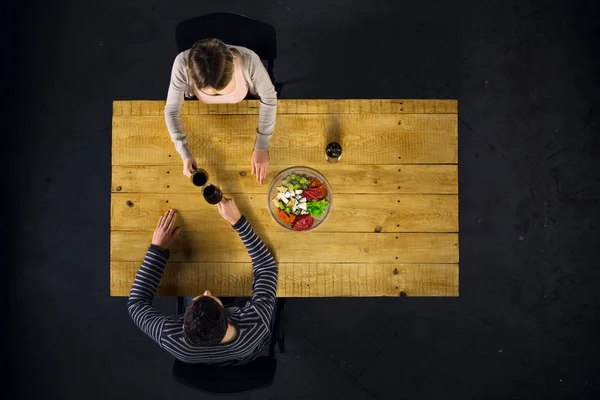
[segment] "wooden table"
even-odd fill
[[[211,182],[220,187],[227,196],[233,197],[256,231],[274,253],[279,266],[278,297],[377,296],[458,296],[459,258],[458,235],[458,159],[457,102],[453,100],[280,100],[278,106],[277,125],[270,147],[271,171],[266,185],[257,184],[249,169],[257,122],[258,101],[247,101],[232,105],[205,105],[196,101],[185,101],[182,116],[191,149],[201,167],[209,172]],[[164,101],[114,101],[113,107],[110,279],[112,296],[127,296],[150,241],[158,218],[169,208],[177,209],[183,233],[174,246],[157,294],[176,296],[196,295],[208,288],[218,296],[245,296],[250,294],[252,277],[249,257],[238,235],[182,173],[182,163],[168,135],[163,115]],[[334,204],[329,219],[311,233],[287,232],[273,220],[267,208],[267,190],[273,176],[289,166],[308,166],[321,172],[331,184]],[[324,149],[327,142],[338,138],[344,148],[340,163],[330,164],[325,160]]]

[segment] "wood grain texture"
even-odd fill
[[[273,252],[280,268],[278,297],[398,296],[402,292],[409,296],[459,296],[458,200],[458,105],[456,100],[351,100],[279,100],[276,128],[270,147],[270,174],[265,185],[258,185],[250,172],[250,156],[254,144],[259,102],[252,100],[230,105],[206,105],[196,101],[184,101],[182,117],[192,152],[201,167],[208,171],[211,182],[235,199],[255,230]],[[158,217],[168,208],[177,208],[184,233],[177,240],[158,291],[160,295],[196,295],[207,288],[222,296],[246,296],[250,294],[252,277],[250,259],[237,233],[202,199],[201,192],[181,172],[181,161],[168,135],[163,114],[165,101],[113,101],[111,212],[111,296],[127,296],[151,238]],[[281,171],[292,166],[306,166],[317,170],[329,180],[334,196],[331,216],[316,231],[301,233],[287,231],[275,223],[267,209],[266,195],[270,181]],[[336,164],[327,163],[323,153],[326,142],[340,140],[344,149],[342,160]]]
[[[456,114],[458,110],[457,100],[381,99],[312,99],[308,100],[278,100],[278,115],[289,114],[338,114],[363,113],[380,114],[384,113],[393,114]],[[237,115],[258,114],[259,104],[258,100],[248,100],[235,104],[209,105],[193,100],[183,102],[182,115],[205,115],[218,114]],[[137,101],[113,101],[113,115],[122,116],[138,116],[163,115],[165,101],[158,101],[141,100]]]
[[[398,297],[402,291],[408,296],[458,296],[459,269],[457,264],[373,264],[313,263],[280,263],[279,268],[278,297],[351,297],[362,296],[366,297],[385,296]],[[171,296],[195,296],[207,289],[211,290],[215,295],[224,297],[249,296],[251,292],[252,268],[251,263],[208,263],[170,262],[166,269],[158,289],[158,295]],[[111,296],[128,296],[140,263],[136,262],[126,262],[112,261],[111,266]]]
[[[270,144],[270,158],[273,165],[294,163],[298,165],[315,164],[327,164],[324,155],[325,145],[332,140],[338,140],[343,146],[342,164],[441,164],[456,163],[458,142],[456,114],[414,114],[404,115],[382,114],[286,114],[278,117],[276,129]],[[184,128],[188,136],[189,148],[200,165],[224,165],[239,164],[241,160],[249,160],[254,146],[257,116],[237,115],[202,115],[183,118]],[[113,116],[112,165],[180,165],[181,161],[169,137],[163,116]]]
[[[329,164],[319,165],[305,165],[320,172],[328,181],[335,193],[379,193],[402,194],[458,194],[458,165],[363,165]],[[112,193],[163,193],[167,194],[178,193],[199,193],[199,189],[190,183],[189,179],[182,174],[182,167],[178,166],[113,166],[112,181]],[[259,185],[252,174],[249,163],[242,165],[219,165],[201,166],[208,172],[211,183],[221,187],[227,194],[266,194],[271,180],[283,170],[294,165],[272,165],[266,184]]]
[[[333,199],[332,210],[326,221],[317,228],[321,232],[373,232],[379,226],[382,232],[458,232],[458,196],[452,195],[336,194]],[[154,230],[159,217],[171,207],[178,212],[178,226],[187,231],[207,233],[212,232],[216,233],[225,228],[225,222],[215,209],[205,201],[199,191],[194,194],[138,194],[112,194],[111,230]],[[261,226],[264,231],[278,232],[283,230],[271,215],[267,207],[267,194],[239,194],[234,197],[240,210],[253,226]]]
[[[329,233],[321,232],[317,229],[300,235],[296,232],[280,230],[266,230],[262,222],[255,228],[278,262],[325,262],[332,263],[341,262],[364,263],[458,263],[458,233]],[[216,232],[203,233],[194,231],[184,231],[173,246],[170,260],[175,261],[208,262],[248,262],[248,254],[237,233],[224,222],[224,227]],[[146,231],[111,231],[111,261],[137,261],[143,259],[153,233]]]

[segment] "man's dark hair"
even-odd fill
[[[220,304],[210,297],[205,296],[201,296],[190,304],[185,310],[184,319],[184,332],[188,339],[193,343],[209,346],[219,344],[223,339],[226,333],[228,326],[228,315],[226,310]]]

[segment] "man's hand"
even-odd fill
[[[241,218],[241,214],[234,200],[223,197],[222,201],[217,204],[217,208],[222,217],[229,221],[231,225],[235,225]]]
[[[175,223],[176,217],[176,213],[173,209],[169,209],[164,215],[160,217],[159,221],[153,235],[152,244],[153,244],[165,250],[169,249],[173,243],[175,239],[182,230],[178,227],[173,229]]]
[[[253,152],[251,160],[252,170],[252,174],[255,175],[258,183],[261,184],[265,183],[267,177],[269,173],[269,156],[268,151],[255,149]]]
[[[198,168],[197,163],[194,157],[191,156],[183,160],[183,174],[188,177],[190,177],[193,171],[197,169]]]

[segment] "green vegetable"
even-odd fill
[[[284,206],[283,202],[279,201],[279,206],[283,211],[285,208],[285,204]]]
[[[310,180],[306,177],[301,175],[291,174],[284,179],[283,184],[289,190],[300,190],[298,189],[306,190],[310,184]]]
[[[307,210],[309,214],[313,217],[317,217],[321,215],[325,212],[325,206],[326,208],[329,204],[327,200],[320,200],[318,201],[314,200],[306,203],[307,205]]]

